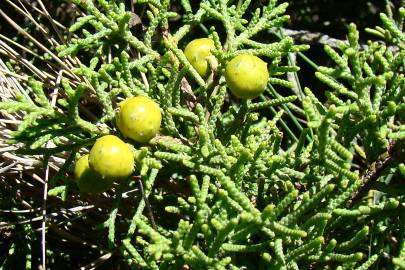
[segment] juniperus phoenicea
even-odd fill
[[[379,269],[382,264],[393,269],[405,269],[405,124],[405,60],[404,7],[394,8],[388,2],[386,13],[380,13],[381,25],[367,30],[370,41],[366,44],[359,44],[359,31],[354,23],[348,26],[347,39],[334,46],[325,45],[324,50],[331,60],[329,66],[318,66],[305,56],[308,45],[296,44],[292,38],[284,34],[283,27],[290,17],[286,14],[287,4],[280,1],[218,0],[189,1],[151,0],[126,1],[88,0],[72,0],[81,15],[67,30],[54,21],[48,21],[49,28],[35,31],[57,31],[60,35],[48,40],[51,46],[29,45],[35,58],[30,62],[16,57],[8,43],[0,43],[3,61],[1,77],[16,85],[10,97],[3,95],[0,105],[3,114],[16,121],[5,122],[12,133],[3,136],[20,157],[39,157],[31,166],[18,161],[12,166],[23,164],[27,169],[18,171],[22,180],[5,175],[1,180],[0,209],[12,208],[8,214],[1,209],[0,232],[8,257],[0,257],[1,269],[8,269],[22,257],[27,270],[38,264],[54,267],[63,263],[75,269],[79,266],[70,260],[71,254],[46,235],[49,231],[82,248],[83,258],[79,265],[97,265],[112,259],[126,269]],[[115,118],[118,102],[139,95],[149,96],[161,106],[162,122],[159,134],[148,142],[142,144],[126,138],[135,153],[135,172],[126,181],[118,181],[104,194],[81,194],[73,179],[73,166],[79,156],[88,153],[97,138],[109,134],[121,137]],[[224,77],[225,66],[234,57],[243,54],[255,55],[267,63],[270,78],[265,92],[256,99],[240,100],[230,93]],[[207,59],[210,71],[206,77],[201,77],[184,55],[183,49],[192,39],[206,37],[214,40],[215,48]],[[291,58],[297,54],[316,69],[313,73],[321,83],[320,89],[311,89],[298,82],[299,68]],[[23,194],[33,186],[45,194],[36,201],[25,201]],[[27,211],[36,215],[30,220],[24,215],[27,204],[40,206]],[[25,183],[25,190],[11,186],[14,181]],[[29,40],[28,30],[14,25]],[[97,235],[95,246],[87,233]],[[48,18],[43,10],[39,15]]]

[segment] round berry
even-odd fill
[[[227,63],[225,70],[225,77],[228,88],[229,88],[234,96],[244,99],[252,99],[257,97],[265,91],[269,77],[269,74],[267,68],[267,63],[255,56],[251,55],[238,55]]]
[[[116,116],[116,122],[120,131],[124,136],[132,139],[140,143],[145,143],[154,137],[159,131],[162,118],[159,105],[147,96],[139,96],[127,99],[120,103],[119,107],[119,111]]]
[[[199,38],[201,39],[196,39],[190,42],[185,48],[184,53],[186,57],[191,64],[202,77],[206,77],[209,73],[208,63],[206,58],[211,54],[211,50],[215,48],[213,40],[206,38]]]
[[[101,193],[109,189],[113,183],[112,179],[104,178],[99,174],[90,168],[88,159],[89,155],[84,155],[76,162],[74,171],[75,179],[77,185],[80,191],[86,193]]]
[[[124,179],[131,175],[134,169],[134,154],[130,147],[123,141],[117,137],[113,135],[106,135],[98,139],[97,139],[91,150],[89,154],[89,167],[104,178],[116,180]]]

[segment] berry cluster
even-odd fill
[[[91,149],[89,155],[84,155],[76,162],[75,171],[76,182],[81,192],[96,193],[103,192],[110,188],[114,181],[128,178],[134,172],[135,160],[134,153],[129,145],[116,136],[112,135],[105,135],[97,140]],[[161,122],[161,117],[160,108],[158,104],[148,97],[144,96],[139,96],[127,99],[120,103],[119,110],[116,115],[116,123],[123,136],[140,143],[144,143],[151,139],[158,133]]]

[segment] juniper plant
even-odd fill
[[[391,181],[404,163],[404,130],[405,104],[403,8],[398,9],[398,16],[381,14],[382,27],[367,30],[385,40],[371,41],[365,46],[359,45],[359,33],[354,24],[349,24],[347,41],[341,42],[338,51],[327,45],[323,48],[335,65],[327,67],[318,66],[315,75],[325,86],[325,91],[314,91],[304,87],[297,95],[291,90],[297,83],[288,80],[286,73],[299,71],[299,67],[289,63],[288,58],[292,53],[302,54],[309,46],[294,43],[292,38],[282,36],[278,30],[289,18],[285,13],[288,4],[270,0],[250,13],[251,1],[205,0],[196,5],[187,0],[178,1],[182,9],[180,14],[172,10],[173,0],[138,0],[136,5],[146,11],[141,18],[120,1],[90,0],[73,0],[83,14],[68,30],[74,35],[68,42],[57,47],[57,57],[68,60],[77,57],[70,75],[61,74],[61,85],[55,85],[38,77],[26,81],[27,91],[18,94],[15,101],[0,102],[0,108],[10,113],[24,112],[24,119],[13,133],[11,142],[22,144],[19,153],[29,155],[42,154],[48,158],[61,152],[68,153],[69,157],[56,175],[51,178],[49,195],[72,199],[76,191],[69,168],[78,152],[86,152],[98,136],[118,133],[114,120],[117,103],[128,97],[147,95],[160,104],[163,119],[160,134],[147,144],[138,144],[128,140],[133,146],[136,158],[136,172],[129,185],[141,185],[142,195],[130,198],[134,207],[129,209],[122,203],[124,186],[115,188],[113,203],[100,227],[106,230],[108,249],[117,252],[134,269],[328,269],[367,269],[376,264],[384,250],[387,234],[398,239],[399,251],[391,251],[393,264],[400,269],[405,266],[404,229],[404,188]],[[225,64],[239,54],[257,55],[267,62],[270,75],[266,92],[255,100],[238,100],[229,93],[224,76]],[[217,61],[208,59],[211,71],[209,78],[202,78],[186,58],[182,50],[197,28],[203,28],[216,45],[213,54]],[[99,104],[101,112],[90,117],[83,114],[82,101],[93,99]],[[49,100],[52,87],[57,87],[59,96],[54,107]],[[181,26],[171,21],[181,15]],[[264,32],[272,35],[267,39],[260,38]]]

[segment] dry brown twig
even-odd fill
[[[36,214],[33,218],[19,221],[18,225],[29,223],[41,222],[41,227],[34,230],[41,233],[41,259],[42,269],[46,269],[47,265],[46,252],[47,235],[49,226],[53,227],[52,232],[60,236],[60,231],[54,229],[69,220],[71,221],[77,218],[82,218],[89,212],[84,210],[94,209],[95,205],[85,206],[79,204],[85,204],[80,197],[75,200],[73,206],[67,210],[57,208],[57,204],[48,204],[48,181],[61,167],[66,162],[67,152],[57,156],[52,156],[45,160],[40,156],[24,156],[14,153],[21,145],[10,145],[6,142],[11,138],[11,134],[23,120],[25,114],[21,112],[13,115],[1,111],[0,116],[0,181],[10,187],[19,185],[25,189],[29,188],[39,190],[39,186],[42,185],[42,192],[28,193],[21,192],[18,196],[21,204],[27,208],[19,210],[9,209],[2,209],[1,212],[13,214],[17,211]],[[71,58],[61,59],[43,44],[23,29],[11,18],[0,9],[0,15],[25,37],[34,43],[39,50],[50,55],[52,60],[44,59],[37,53],[3,35],[0,35],[0,55],[3,54],[17,68],[17,72],[10,71],[5,63],[0,58],[0,101],[14,101],[17,93],[24,95],[27,100],[32,100],[23,84],[28,80],[29,76],[18,71],[18,66],[24,67],[52,90],[49,96],[51,105],[56,108],[58,95],[65,95],[60,85],[62,75],[69,78],[73,85],[80,83],[91,84],[71,72],[72,68],[80,65],[80,60]],[[30,13],[22,1],[15,2],[8,0],[6,1],[23,16],[32,22],[39,29],[39,33],[43,35],[50,44],[49,48],[54,48],[60,44],[52,38],[47,38],[49,35],[46,29],[42,28],[35,15]],[[65,27],[51,18],[44,5],[39,1],[39,8],[31,6],[34,10],[50,21],[56,34],[61,29],[65,31]],[[28,53],[32,57],[44,62],[49,67],[47,71],[40,70],[28,59],[24,58],[24,54],[18,52]],[[42,193],[42,206],[38,213],[23,197],[35,197],[38,202]],[[82,215],[70,217],[71,213],[84,211]],[[64,217],[63,222],[56,223],[55,217]],[[11,223],[1,223],[0,228],[9,227]],[[53,142],[47,141],[45,148],[52,147]],[[39,168],[43,168],[43,174],[38,176]],[[81,238],[76,236],[80,243],[84,242]],[[76,237],[68,233],[70,238]],[[28,6],[31,2],[24,1]],[[23,179],[28,177],[28,181]],[[63,237],[67,237],[66,232]]]
[[[353,206],[357,202],[369,191],[371,186],[377,181],[383,171],[389,166],[393,163],[405,162],[405,141],[391,141],[387,149],[387,151],[380,156],[377,161],[373,162],[364,172],[361,178],[361,185],[359,189],[352,194],[350,199],[346,205],[349,208]]]

